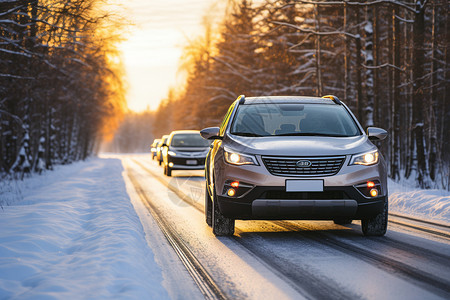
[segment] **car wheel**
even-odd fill
[[[208,188],[208,183],[206,183],[205,194],[205,218],[207,225],[211,227],[212,225],[212,203],[211,199],[209,195]]]
[[[172,170],[167,164],[165,174],[166,175],[169,177],[171,177],[172,173]]]
[[[347,225],[352,223],[352,219],[348,218],[337,218],[333,220],[335,224],[340,225]]]
[[[159,160],[159,164],[161,167],[162,162],[163,161]]]
[[[383,211],[375,216],[368,218],[362,219],[361,222],[362,230],[364,235],[367,236],[382,236],[386,233],[388,220],[388,202],[386,198],[383,209]]]
[[[216,197],[215,189],[213,189],[212,213],[212,227],[214,235],[219,236],[232,236],[234,233],[235,224],[235,220],[230,218],[225,217],[220,211],[218,204],[217,195]]]

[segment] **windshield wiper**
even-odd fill
[[[261,137],[264,135],[255,134],[257,133],[243,132],[231,132],[232,134],[241,136],[252,137]]]
[[[301,133],[297,132],[299,133],[288,133],[273,135],[276,136],[319,136],[336,137],[348,137],[347,135],[337,134],[316,133]]]

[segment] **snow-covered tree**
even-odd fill
[[[93,0],[76,0],[72,1],[54,0],[10,0],[0,2],[0,157],[1,163],[0,172],[19,171],[24,170],[24,164],[29,164],[39,173],[45,161],[45,168],[51,168],[54,163],[67,163],[73,160],[84,158],[92,153],[102,134],[106,134],[115,128],[114,120],[121,115],[124,105],[123,89],[121,75],[121,67],[116,63],[117,51],[114,44],[118,39],[120,32],[119,20],[114,18],[104,9],[105,1]],[[111,26],[115,26],[116,31],[107,30]]]

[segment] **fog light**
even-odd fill
[[[173,167],[174,163],[173,165],[173,162],[170,162],[169,165],[169,167]]]
[[[371,181],[368,181],[367,184],[368,189],[369,188],[373,188],[375,185],[375,183]]]
[[[230,188],[229,190],[228,188],[227,195],[231,197],[235,196],[236,192],[233,188]]]
[[[239,186],[239,181],[233,181],[233,183],[232,181],[230,185],[234,188],[238,188]]]
[[[375,188],[374,188],[370,190],[370,194],[373,198],[374,197],[378,196],[378,190]]]

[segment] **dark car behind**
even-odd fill
[[[200,170],[204,169],[205,159],[209,149],[210,142],[202,138],[199,131],[195,130],[181,130],[177,131],[173,131],[163,146],[163,160],[164,174],[168,176],[172,176],[172,170]]]

